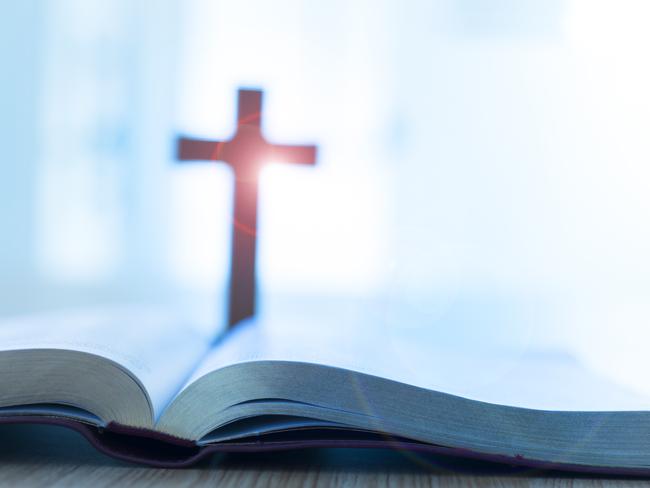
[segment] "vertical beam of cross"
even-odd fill
[[[237,128],[233,137],[227,141],[216,141],[179,137],[177,148],[179,161],[222,161],[231,166],[235,177],[232,228],[228,321],[229,328],[255,314],[256,288],[256,263],[258,188],[259,172],[264,163],[270,161],[314,165],[316,160],[316,146],[308,145],[281,145],[271,144],[266,141],[261,130],[262,90],[239,89],[238,96]]]

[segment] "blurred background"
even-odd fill
[[[638,389],[650,390],[643,375],[650,320],[650,63],[648,59],[650,4],[643,0],[438,0],[228,1],[206,0],[3,0],[0,18],[0,162],[0,312],[2,316],[94,304],[182,302],[210,317],[206,323],[223,325],[229,257],[232,174],[224,164],[177,165],[173,158],[177,133],[224,140],[234,131],[236,90],[240,86],[265,89],[263,130],[270,142],[319,144],[317,167],[270,164],[261,175],[259,247],[260,308],[267,313],[307,313],[324,300],[343,316],[361,315],[381,328],[402,328],[405,334],[427,329],[438,342],[453,347],[481,344],[562,348],[576,352],[588,363]]]

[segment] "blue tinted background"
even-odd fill
[[[184,301],[222,321],[228,254],[232,176],[223,164],[175,167],[172,148],[177,132],[222,139],[232,134],[237,86],[259,86],[266,90],[264,131],[276,142],[317,142],[321,148],[318,168],[300,168],[273,163],[262,173],[259,260],[262,305],[267,309],[308,308],[323,300],[334,301],[343,313],[369,316],[380,327],[427,328],[452,348],[474,343],[538,344],[576,349],[586,360],[640,388],[648,332],[649,247],[650,74],[647,59],[649,6],[643,1],[331,1],[145,1],[46,0],[3,3],[0,18],[0,134],[3,176],[0,180],[1,314],[99,303]]]

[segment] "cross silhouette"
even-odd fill
[[[239,89],[238,96],[237,130],[229,141],[213,141],[179,137],[178,142],[178,160],[183,161],[223,161],[232,167],[235,180],[232,231],[229,296],[228,327],[231,327],[242,320],[254,315],[255,311],[256,276],[256,259],[258,184],[259,170],[268,161],[314,165],[316,160],[316,146],[306,145],[281,145],[271,144],[266,141],[261,130],[262,90]]]

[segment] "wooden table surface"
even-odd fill
[[[461,486],[484,487],[511,485],[545,487],[582,486],[586,487],[627,485],[650,486],[650,480],[581,476],[526,470],[477,462],[463,462],[445,457],[417,456],[396,452],[360,450],[315,450],[257,455],[221,455],[190,469],[175,470],[155,469],[120,462],[101,455],[88,445],[81,436],[64,428],[48,426],[0,425],[0,486],[24,485],[29,486],[190,486],[254,487],[329,486]]]

